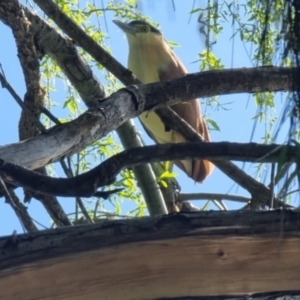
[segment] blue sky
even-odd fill
[[[197,19],[197,14],[192,15],[191,20],[189,15],[194,1],[175,1],[176,11],[172,8],[171,1],[150,0],[152,1],[142,1],[142,11],[154,21],[160,24],[160,28],[167,40],[173,41],[181,45],[175,51],[190,72],[199,72],[198,56],[204,49],[204,37],[199,35]],[[221,131],[211,131],[212,141],[249,142],[254,123],[252,118],[256,114],[257,108],[251,95],[246,94],[219,96],[220,103],[225,106],[227,110],[218,110],[205,106],[205,99],[201,99],[203,112],[218,123]],[[250,45],[243,45],[237,37],[232,41],[233,29],[230,22],[222,24],[224,29],[213,49],[214,53],[227,68],[251,67],[253,64],[245,50],[250,51]],[[22,99],[25,92],[23,76],[17,56],[16,48],[11,30],[0,22],[1,39],[6,42],[0,47],[0,60],[7,79]],[[219,170],[215,169],[214,173],[202,184],[196,184],[177,169],[174,170],[179,174],[178,180],[181,185],[182,192],[189,193],[195,192],[226,193],[249,196],[247,192],[237,186]],[[20,108],[5,89],[0,89],[0,119],[1,125],[0,146],[18,141],[18,124],[20,113]],[[111,22],[113,13],[106,13],[108,29],[106,44],[111,47],[113,55],[126,67],[128,50],[127,41],[123,32]],[[9,234],[15,229],[21,234],[22,230],[16,217],[9,205],[5,204],[1,197],[0,208],[0,235]],[[48,228],[50,224],[50,218],[38,201],[33,200],[28,207],[30,215]],[[261,142],[265,129],[265,123],[256,125],[253,141]],[[54,98],[59,105],[56,110],[64,103],[63,85],[58,85]],[[74,211],[74,204],[73,200],[61,198],[61,203],[68,213]],[[274,113],[280,114],[285,97],[279,94],[276,98],[276,109]],[[281,129],[278,141],[284,142],[288,129],[287,123]],[[255,176],[255,166],[246,163],[244,170],[249,174]],[[236,203],[227,201],[226,204],[230,210],[239,207]],[[153,142],[142,132],[142,137],[149,143]],[[201,5],[206,1],[196,1],[196,7]],[[196,201],[196,205],[203,206],[204,201]],[[136,121],[138,128],[143,132],[137,120]],[[20,188],[17,193],[23,198]],[[105,28],[103,18],[100,25]],[[96,1],[97,4],[101,7],[101,1]],[[214,209],[213,205],[209,207]]]

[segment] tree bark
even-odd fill
[[[286,210],[267,211],[201,212],[169,215],[161,217],[146,218],[117,221],[106,221],[96,224],[50,230],[23,235],[1,238],[0,243],[1,250],[0,257],[0,298],[8,300],[13,299],[132,299],[192,299],[209,299],[208,296],[225,295],[247,295],[254,293],[281,291],[286,294],[290,291],[300,291],[299,268],[300,242],[299,234],[300,224],[299,212]]]

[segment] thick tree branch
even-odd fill
[[[71,122],[55,126],[46,133],[20,143],[8,145],[0,148],[0,158],[6,161],[18,164],[30,169],[35,169],[55,161],[58,161],[61,157],[70,155],[79,151],[104,136],[111,131],[115,129],[128,119],[135,117],[139,115],[137,100],[132,91],[128,92],[125,88],[113,94],[108,98],[100,101],[98,107],[89,110]],[[214,71],[192,74],[185,77],[169,81],[137,86],[135,90],[140,103],[144,103],[144,111],[159,108],[165,105],[169,105],[183,102],[187,99],[193,99],[198,96],[217,95],[218,91],[218,86],[213,85],[214,80],[220,83],[224,80],[223,92],[229,93],[242,92],[242,87],[247,82],[252,80],[252,90],[262,92],[273,88],[285,90],[292,90],[300,85],[300,82],[295,86],[293,78],[295,73],[300,71],[294,68],[278,68],[264,67],[262,68]],[[215,86],[213,90],[211,86]]]
[[[41,107],[43,107],[44,97],[45,92],[40,82],[39,61],[39,57],[35,46],[32,24],[29,22],[22,9],[20,9],[14,13],[14,17],[9,17],[8,20],[9,25],[12,29],[13,34],[16,42],[18,53],[18,57],[20,61],[24,76],[27,90],[24,99],[24,104],[34,115],[38,120],[41,112]],[[19,124],[19,132],[20,140],[26,139],[36,135],[39,133],[35,120],[32,120],[32,116],[27,113],[26,110],[22,110],[22,112]]]
[[[202,158],[223,160],[230,159],[241,161],[262,162],[274,162],[278,161],[283,162],[297,161],[299,156],[299,147],[295,146],[267,145],[261,145],[252,143],[248,144],[241,144],[223,142],[219,143],[208,143],[172,144],[149,146],[131,149],[122,152],[108,159],[93,169],[85,173],[73,178],[54,178],[43,176],[19,166],[1,160],[0,172],[5,180],[47,194],[61,196],[80,196],[87,197],[94,196],[98,188],[112,183],[120,171],[125,168],[132,167],[148,162],[152,162],[182,159]],[[264,198],[267,188],[261,184],[260,191],[256,191],[262,193],[260,201],[265,204]],[[254,194],[258,197],[260,195]]]
[[[3,237],[0,241],[0,268],[1,272],[0,291],[0,298],[6,300],[25,299],[71,299],[75,300],[90,299],[121,299],[126,300],[155,299],[217,299],[217,295],[230,295],[233,300],[237,294],[246,299],[252,298],[252,292],[262,292],[299,290],[299,272],[298,259],[300,254],[299,245],[299,212],[290,210],[275,210],[254,212],[248,211],[182,213],[152,218],[148,217],[114,221],[104,220],[96,224],[57,229],[17,236]],[[49,279],[54,274],[59,274],[59,279],[55,284]],[[274,293],[268,299],[275,299],[279,293]],[[82,288],[88,283],[88,287]]]

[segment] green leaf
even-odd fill
[[[208,200],[205,204],[202,209],[202,211],[207,211],[209,209],[209,205],[211,201],[212,200]]]
[[[206,117],[206,122],[210,124],[213,128],[215,130],[220,132],[221,131],[219,126],[218,125],[214,120],[207,118]]]
[[[180,47],[180,44],[177,43],[173,41],[167,41],[168,45],[172,48]]]
[[[192,10],[191,9],[190,14],[191,14],[195,13],[199,11],[200,11],[204,10],[201,8],[197,8]]]

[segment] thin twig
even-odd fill
[[[79,207],[80,208],[82,213],[86,219],[89,224],[95,223],[94,222],[90,216],[83,203],[83,201],[80,197],[76,197],[76,202]],[[67,177],[70,178],[74,177],[73,173],[71,168],[68,167],[64,161],[65,160],[61,160],[60,162],[63,169]]]
[[[287,191],[290,185],[295,178],[298,174],[298,172],[297,167],[290,175],[286,180],[283,185],[281,189],[278,193],[277,197],[284,198],[287,196]]]
[[[272,209],[274,208],[274,199],[275,195],[274,197],[275,180],[275,163],[272,163],[271,166],[271,176],[270,193],[270,201],[269,208]]]
[[[61,124],[61,123],[58,118],[55,117],[49,110],[44,107],[40,107],[42,113],[46,115],[51,121],[57,125],[57,124]]]
[[[31,232],[38,231],[38,230],[29,214],[26,208],[19,200],[12,189],[7,189],[6,185],[1,176],[0,177],[0,187],[3,192],[4,195],[6,200],[10,205],[13,209],[15,213],[19,220],[24,232]]]
[[[247,203],[251,201],[251,198],[247,197],[240,196],[236,195],[229,194],[209,193],[180,193],[179,196],[179,200],[183,201],[192,200],[215,200],[219,201],[224,200],[228,200],[238,202]]]
[[[13,88],[9,83],[6,78],[1,64],[0,62],[0,81],[3,88],[6,88],[13,98],[24,111],[26,111],[32,120],[36,125],[40,132],[45,132],[46,130],[44,126],[35,116],[30,109],[26,106],[22,100]]]

